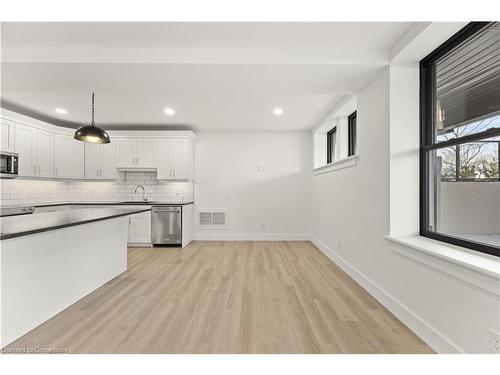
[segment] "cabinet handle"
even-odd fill
[[[56,167],[55,169],[55,174],[56,178],[58,174],[58,170]]]
[[[41,175],[41,167],[39,164],[38,169],[38,175]]]
[[[33,172],[36,177],[36,165],[32,166],[34,167],[34,172]]]

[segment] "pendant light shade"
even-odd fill
[[[103,144],[110,143],[110,138],[106,131],[96,126],[94,120],[94,92],[92,95],[92,121],[90,125],[85,125],[77,129],[74,135],[74,138],[80,141],[92,143]]]

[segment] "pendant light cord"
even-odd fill
[[[92,93],[92,120],[91,125],[94,126],[95,126],[94,117],[94,93]]]

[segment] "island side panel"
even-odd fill
[[[128,217],[120,217],[112,219],[55,230],[1,241],[1,258],[0,262],[1,292],[0,347],[4,347],[82,298],[123,272],[127,270],[127,251]]]
[[[194,204],[190,204],[182,206],[182,248],[186,247],[193,239],[194,225]]]

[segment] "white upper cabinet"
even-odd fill
[[[15,146],[15,152],[19,154],[18,171],[18,176],[28,177],[32,177],[36,176],[37,169],[36,166],[36,129],[27,125],[16,123]]]
[[[116,145],[113,141],[108,144],[102,144],[101,153],[101,169],[100,174],[102,179],[119,179],[119,174],[116,168]]]
[[[187,138],[173,138],[159,141],[158,146],[158,156],[159,154],[157,179],[182,180],[192,179],[193,175],[192,160],[193,159],[191,141]]]
[[[129,167],[134,168],[138,168],[142,167],[147,168],[156,168],[157,164],[155,153],[156,145],[157,141],[153,139],[129,138],[115,138],[118,149],[117,152],[117,167],[125,168]]]
[[[111,132],[111,144],[93,144],[75,140],[71,131],[18,114],[6,112],[7,116],[3,111],[1,121],[1,151],[19,153],[18,175],[22,177],[66,179],[112,180],[120,178],[119,170],[142,171],[157,171],[157,180],[192,180],[194,176],[194,133],[187,131],[123,131]]]
[[[85,143],[85,179],[118,179],[118,172],[116,169],[116,146],[113,141],[108,144],[99,144]]]
[[[71,135],[55,134],[55,178],[78,179],[84,179],[84,142],[75,140]]]
[[[37,129],[36,134],[36,177],[43,177],[54,178],[54,134],[50,132],[39,129]]]
[[[5,152],[15,152],[15,127],[15,122],[7,119],[1,118],[1,140],[0,151]]]
[[[85,179],[99,179],[100,174],[100,170],[102,162],[102,155],[100,145],[98,144],[84,143],[85,153]]]
[[[136,140],[131,138],[115,138],[117,147],[117,166],[122,167],[127,167],[135,165],[136,155]],[[113,142],[113,138],[111,141]]]
[[[24,124],[16,123],[15,148],[15,152],[19,154],[19,176],[28,177],[37,177],[54,178],[54,134],[48,131],[35,128]]]
[[[173,139],[172,156],[172,162],[174,179],[188,179],[191,177],[189,171],[188,165],[189,157],[189,139]]]
[[[137,146],[136,165],[140,166],[149,167],[156,167],[155,149],[157,141],[152,139],[137,139]]]

